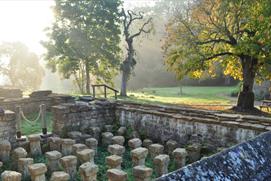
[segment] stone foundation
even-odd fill
[[[68,135],[66,134],[71,131],[80,131],[86,133],[93,134],[91,128],[96,127],[103,129],[105,125],[109,125],[114,123],[115,117],[115,105],[107,101],[96,101],[92,103],[94,104],[89,105],[86,103],[80,102],[73,104],[60,104],[62,105],[52,107],[53,117],[53,133],[60,135],[64,137]]]
[[[164,143],[171,139],[177,141],[178,145],[176,146],[182,146],[196,142],[205,143],[209,143],[218,147],[227,147],[247,140],[255,137],[261,133],[271,130],[271,118],[233,114],[229,114],[217,111],[212,111],[198,110],[190,108],[169,106],[143,105],[142,104],[118,102],[116,105],[116,116],[122,126],[132,127],[135,130],[141,135],[143,135],[157,142]]]
[[[4,115],[0,115],[0,141],[7,140],[13,145],[16,141],[16,120],[15,113],[11,111],[6,110]]]

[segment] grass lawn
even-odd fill
[[[180,87],[157,88],[146,88],[133,92],[128,92],[128,98],[119,98],[122,100],[126,100],[133,101],[141,103],[159,103],[174,104],[197,105],[228,105],[233,103],[233,99],[228,96],[234,91],[238,90],[238,86],[226,87],[198,87],[186,86],[182,88],[182,93],[180,93]]]

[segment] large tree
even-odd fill
[[[143,33],[147,34],[151,32],[152,28],[153,27],[149,27],[151,24],[152,18],[145,20],[142,12],[135,12],[131,10],[126,11],[122,8],[123,24],[123,30],[124,36],[127,46],[127,55],[124,61],[122,62],[121,67],[122,74],[121,89],[121,96],[127,96],[127,84],[130,77],[131,73],[134,68],[136,64],[135,53],[134,44],[133,46],[134,40],[135,38],[139,37]],[[143,22],[136,31],[132,31],[132,27],[136,21],[144,20],[143,21]]]
[[[55,21],[52,26],[47,30],[49,39],[49,41],[42,43],[48,50],[46,56],[47,64],[52,70],[61,72],[64,77],[68,79],[72,75],[76,81],[78,88],[82,93],[86,92],[88,95],[90,92],[90,87],[91,75],[93,75],[93,80],[98,80],[111,83],[112,78],[119,66],[120,60],[119,56],[120,50],[119,46],[120,40],[119,20],[120,16],[119,7],[121,3],[120,0],[56,0],[56,4],[54,8],[55,16]]]
[[[214,73],[215,67],[218,63],[223,66],[225,74],[230,75],[238,79],[242,80],[243,86],[238,98],[237,110],[245,111],[254,109],[254,99],[253,86],[255,80],[262,81],[262,80],[271,79],[270,67],[271,61],[271,25],[270,21],[271,15],[271,4],[269,0],[186,0],[187,7],[183,10],[179,11],[178,15],[168,24],[167,29],[168,35],[165,45],[165,49],[167,53],[166,62],[169,68],[177,73],[178,77],[181,78],[185,75],[188,74],[194,77],[199,77],[205,72]]]
[[[0,45],[0,73],[2,76],[2,78],[6,78],[8,84],[9,84],[13,87],[22,89],[24,91],[31,91],[35,90],[39,88],[42,82],[42,78],[44,77],[44,71],[41,65],[40,65],[38,56],[34,53],[30,52],[28,48],[25,44],[18,42],[11,43],[9,42],[5,42]]]

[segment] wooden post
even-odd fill
[[[20,111],[21,113],[21,107],[20,106],[16,106],[16,130],[17,138],[21,138],[22,134],[21,133],[21,116]]]
[[[41,120],[42,128],[42,132],[45,136],[47,133],[47,125],[45,117],[46,115],[46,108],[45,104],[43,104],[40,106],[41,112]]]
[[[92,86],[93,90],[93,96],[95,99],[95,86],[94,85]]]
[[[105,85],[104,88],[104,97],[107,98],[107,90]]]

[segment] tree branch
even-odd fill
[[[145,27],[149,24],[151,23],[152,19],[153,18],[149,18],[141,27],[138,32],[129,37],[129,39],[132,39],[138,36],[143,32],[143,33],[147,33],[146,34],[151,32],[151,28],[150,28],[147,30],[145,30]]]
[[[231,52],[221,52],[223,53],[218,53],[213,55],[209,57],[204,58],[205,62],[207,60],[209,60],[219,57],[227,55],[234,56],[235,54]]]

